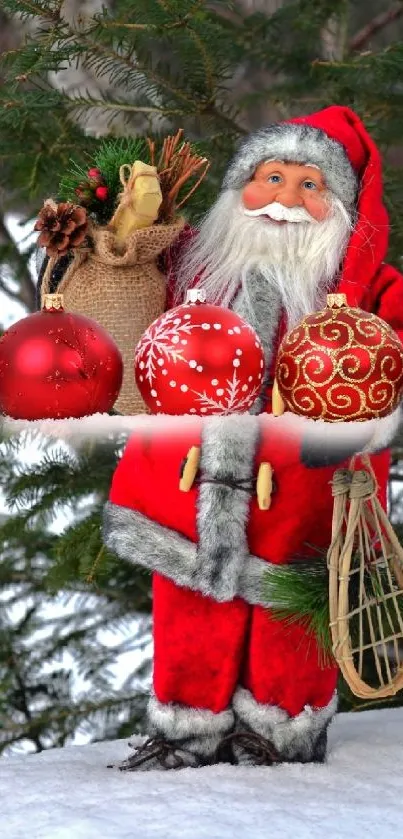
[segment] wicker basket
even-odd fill
[[[78,250],[56,291],[63,293],[65,309],[88,316],[105,328],[115,340],[123,357],[124,371],[122,387],[115,408],[119,413],[126,415],[148,412],[136,386],[134,375],[134,359],[135,347],[150,324],[164,312],[166,303],[166,283],[156,264],[157,258],[178,236],[184,225],[182,218],[169,225],[155,225],[135,231],[126,239],[124,251],[118,251],[114,234],[105,228],[97,227],[91,231],[94,244],[93,249]],[[49,288],[54,262],[50,259],[42,284],[41,294],[43,299]]]

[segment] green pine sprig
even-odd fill
[[[298,560],[270,571],[266,576],[264,594],[272,612],[279,619],[289,623],[298,622],[303,624],[316,638],[323,661],[329,663],[332,659],[332,641],[330,627],[329,600],[329,578],[325,554],[315,560]],[[383,591],[390,591],[390,578],[387,567],[379,564],[373,567],[368,566],[364,570],[364,583],[367,595],[372,604],[369,607],[376,626],[380,619],[387,633],[400,630],[399,617],[389,602],[383,600]],[[352,559],[352,573],[349,585],[349,602],[351,612],[357,610],[355,617],[350,621],[350,632],[353,647],[357,646],[359,633],[358,608],[360,604],[359,592],[360,580],[360,555],[357,550]],[[397,602],[401,618],[403,618],[403,596],[398,595]],[[363,617],[365,631],[368,635],[368,618],[366,612]]]
[[[312,560],[301,560],[288,565],[280,566],[266,575],[265,586],[265,596],[275,617],[288,623],[299,622],[304,624],[309,632],[315,635],[322,654],[326,660],[330,660],[332,656],[332,644],[329,625],[328,572],[325,559]]]
[[[104,201],[98,199],[93,191],[93,198],[86,205],[89,212],[99,224],[106,224],[111,218],[117,205],[119,195],[123,188],[119,175],[120,167],[127,164],[132,165],[135,160],[141,160],[145,163],[149,163],[150,156],[148,146],[145,138],[111,138],[103,140],[93,156],[86,155],[86,163],[78,163],[71,158],[70,166],[61,179],[59,187],[59,200],[64,201],[70,201],[74,203],[81,203],[77,195],[77,188],[89,181],[88,170],[96,167],[101,173],[103,182],[108,190],[108,198]]]

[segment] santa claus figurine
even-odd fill
[[[403,277],[384,262],[388,243],[388,217],[382,201],[381,161],[378,150],[357,115],[346,107],[334,106],[312,115],[270,126],[246,138],[229,167],[218,199],[197,231],[182,238],[166,257],[171,305],[182,302],[189,287],[204,288],[208,301],[232,308],[248,321],[260,336],[265,351],[266,373],[259,398],[250,415],[200,419],[178,436],[134,436],[117,467],[105,512],[104,537],[107,546],[128,562],[138,563],[153,571],[154,669],[153,692],[149,706],[149,739],[132,754],[121,768],[140,769],[195,767],[222,761],[244,764],[323,761],[326,755],[327,729],[336,709],[337,668],[323,662],[315,640],[300,623],[285,624],[270,613],[270,572],[277,565],[325,553],[331,538],[332,497],[329,483],[336,463],[358,451],[377,452],[370,458],[378,481],[380,501],[385,505],[389,460],[387,447],[396,432],[400,409],[382,420],[342,424],[355,431],[344,438],[337,423],[337,441],[326,437],[328,424],[322,422],[307,446],[284,417],[270,417],[276,351],[282,336],[304,316],[324,307],[327,292],[345,293],[348,304],[378,314],[403,338]],[[267,497],[262,496],[260,477],[268,467],[273,478]],[[188,486],[179,485],[190,469],[192,476]]]

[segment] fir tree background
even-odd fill
[[[382,150],[385,164],[385,195],[392,222],[389,260],[403,270],[403,2],[385,0],[240,0],[233,2],[190,0],[112,0],[102,3],[97,0],[2,0],[0,9],[0,289],[2,305],[14,305],[18,314],[35,310],[36,274],[32,239],[17,243],[9,218],[32,222],[46,196],[55,195],[72,158],[81,166],[95,154],[103,137],[156,137],[181,129],[212,162],[208,177],[187,211],[190,220],[198,219],[214,199],[228,161],[241,137],[251,130],[275,120],[310,112],[335,102],[356,109]],[[0,449],[0,482],[4,497],[0,523],[0,750],[5,754],[18,746],[38,751],[70,742],[78,736],[100,739],[123,737],[141,729],[150,669],[150,578],[117,560],[101,548],[100,515],[124,440],[75,447],[20,435],[7,440],[3,437]],[[393,521],[402,532],[403,443],[399,440],[394,448],[390,498]],[[365,706],[341,684],[343,709],[361,710]]]

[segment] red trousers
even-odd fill
[[[219,713],[229,707],[237,685],[248,689],[259,703],[277,706],[294,716],[300,713],[306,705],[319,708],[328,704],[335,690],[338,672],[336,667],[325,662],[314,637],[299,623],[288,623],[275,619],[268,610],[258,606],[250,606],[240,599],[227,603],[219,603],[198,593],[177,586],[166,578],[154,573],[153,584],[154,648],[154,689],[157,699],[163,703],[174,702]]]

